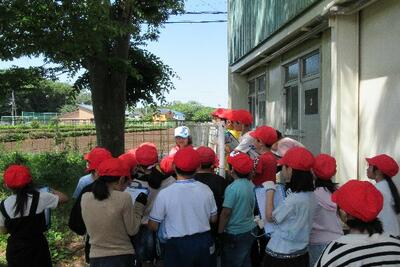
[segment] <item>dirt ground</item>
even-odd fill
[[[38,152],[62,151],[67,148],[75,149],[83,153],[87,152],[92,148],[96,146],[96,138],[95,134],[90,136],[68,137],[60,144],[56,146],[54,138],[36,139],[28,139],[16,142],[6,142],[0,144],[4,149],[6,151]],[[173,133],[173,129],[167,129],[163,130],[125,133],[125,151],[136,147],[143,142],[151,142],[156,144],[160,154],[166,154],[175,144]]]

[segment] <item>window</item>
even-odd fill
[[[285,78],[286,82],[288,82],[293,81],[298,79],[299,70],[299,66],[298,61],[297,61],[290,63],[285,69]]]
[[[313,80],[318,77],[320,70],[320,55],[318,50],[289,63],[284,66],[285,80],[284,90],[286,105],[286,114],[285,118],[286,130],[290,131],[293,130],[300,130],[300,120],[304,120],[300,116],[318,114],[318,88],[313,87],[309,87]]]
[[[255,78],[249,81],[249,92],[248,97],[249,109],[254,119],[254,124],[257,126],[265,124],[266,120],[266,78],[265,74]]]
[[[317,74],[319,74],[320,68],[320,54],[318,53],[310,55],[307,56],[302,60],[303,64],[303,77],[308,77]]]

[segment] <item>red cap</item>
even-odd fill
[[[229,109],[225,109],[220,115],[219,118],[228,120],[232,120],[233,114],[233,110]]]
[[[94,147],[90,152],[85,155],[84,154],[84,159],[88,161],[88,166],[86,170],[87,171],[91,171],[97,169],[97,168],[102,161],[112,158],[112,156],[111,152],[104,148],[100,147]]]
[[[319,155],[315,157],[315,161],[312,170],[314,172],[315,176],[321,179],[322,180],[330,180],[336,173],[336,162],[335,158],[329,155],[325,154],[319,154]]]
[[[118,158],[112,158],[102,161],[96,170],[99,176],[115,176],[119,177],[120,176],[124,176],[129,177],[130,175],[130,170],[129,166],[125,163],[125,161]]]
[[[122,160],[129,166],[130,170],[133,170],[137,165],[137,161],[134,153],[133,153],[129,151],[128,152],[121,155],[118,158]]]
[[[32,179],[29,168],[23,165],[10,165],[4,172],[3,178],[4,183],[8,188],[12,189],[16,189],[21,188],[28,184],[32,181]]]
[[[261,127],[257,127],[255,131],[250,132],[250,136],[251,136],[256,139],[260,140],[263,144],[270,146],[275,143],[278,139],[276,130],[273,128],[269,126],[259,126]]]
[[[251,125],[253,122],[253,118],[251,114],[248,110],[241,109],[239,110],[232,110],[232,111],[229,115],[228,113],[228,118],[229,120],[238,122],[245,125]]]
[[[227,162],[231,165],[234,170],[241,174],[245,174],[246,175],[252,172],[254,168],[254,163],[253,161],[247,154],[239,152],[232,152],[228,157]]]
[[[174,163],[176,167],[183,171],[191,172],[196,170],[200,165],[200,157],[198,152],[191,147],[184,147],[177,151],[177,152],[174,157]]]
[[[310,171],[313,166],[314,162],[314,158],[311,152],[305,148],[301,147],[295,147],[290,149],[289,149],[283,157],[278,162],[279,165],[285,165],[297,170],[304,171]]]
[[[383,205],[383,196],[370,182],[364,181],[350,180],[342,186],[332,194],[332,201],[336,203],[339,207],[341,209],[347,213],[365,222],[370,222],[377,218],[378,215],[382,209]]]
[[[371,158],[366,158],[367,162],[372,166],[376,167],[378,169],[384,174],[390,177],[391,177],[395,176],[398,172],[399,171],[399,167],[396,161],[391,157],[385,154],[381,154]]]
[[[157,149],[157,147],[154,143],[150,142],[143,142],[145,143],[141,143],[139,146],[139,147],[144,146],[146,145],[151,146]]]
[[[215,117],[222,118],[219,116],[223,115],[223,114],[225,110],[224,108],[218,108],[210,114]]]
[[[138,164],[144,166],[149,166],[154,164],[158,162],[158,153],[156,147],[149,144],[142,144],[137,148],[135,153]]]
[[[172,174],[174,172],[173,165],[174,160],[174,156],[172,155],[173,156],[168,156],[163,158],[160,162],[160,167],[164,174]]]
[[[200,160],[201,164],[214,164],[216,161],[216,155],[214,151],[209,147],[201,146],[197,148],[197,152],[198,152],[200,156]]]

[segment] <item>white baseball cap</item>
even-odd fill
[[[190,131],[188,127],[184,126],[180,126],[176,128],[175,128],[174,132],[174,136],[176,137],[187,138],[190,136]]]

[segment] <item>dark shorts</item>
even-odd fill
[[[164,267],[216,267],[216,259],[215,246],[212,238],[210,232],[206,232],[182,237],[168,239],[165,245],[165,254]]]
[[[90,267],[111,267],[109,266],[116,267],[120,267],[135,266],[135,258],[133,254],[129,254],[125,255],[121,255],[104,257],[90,258]]]

